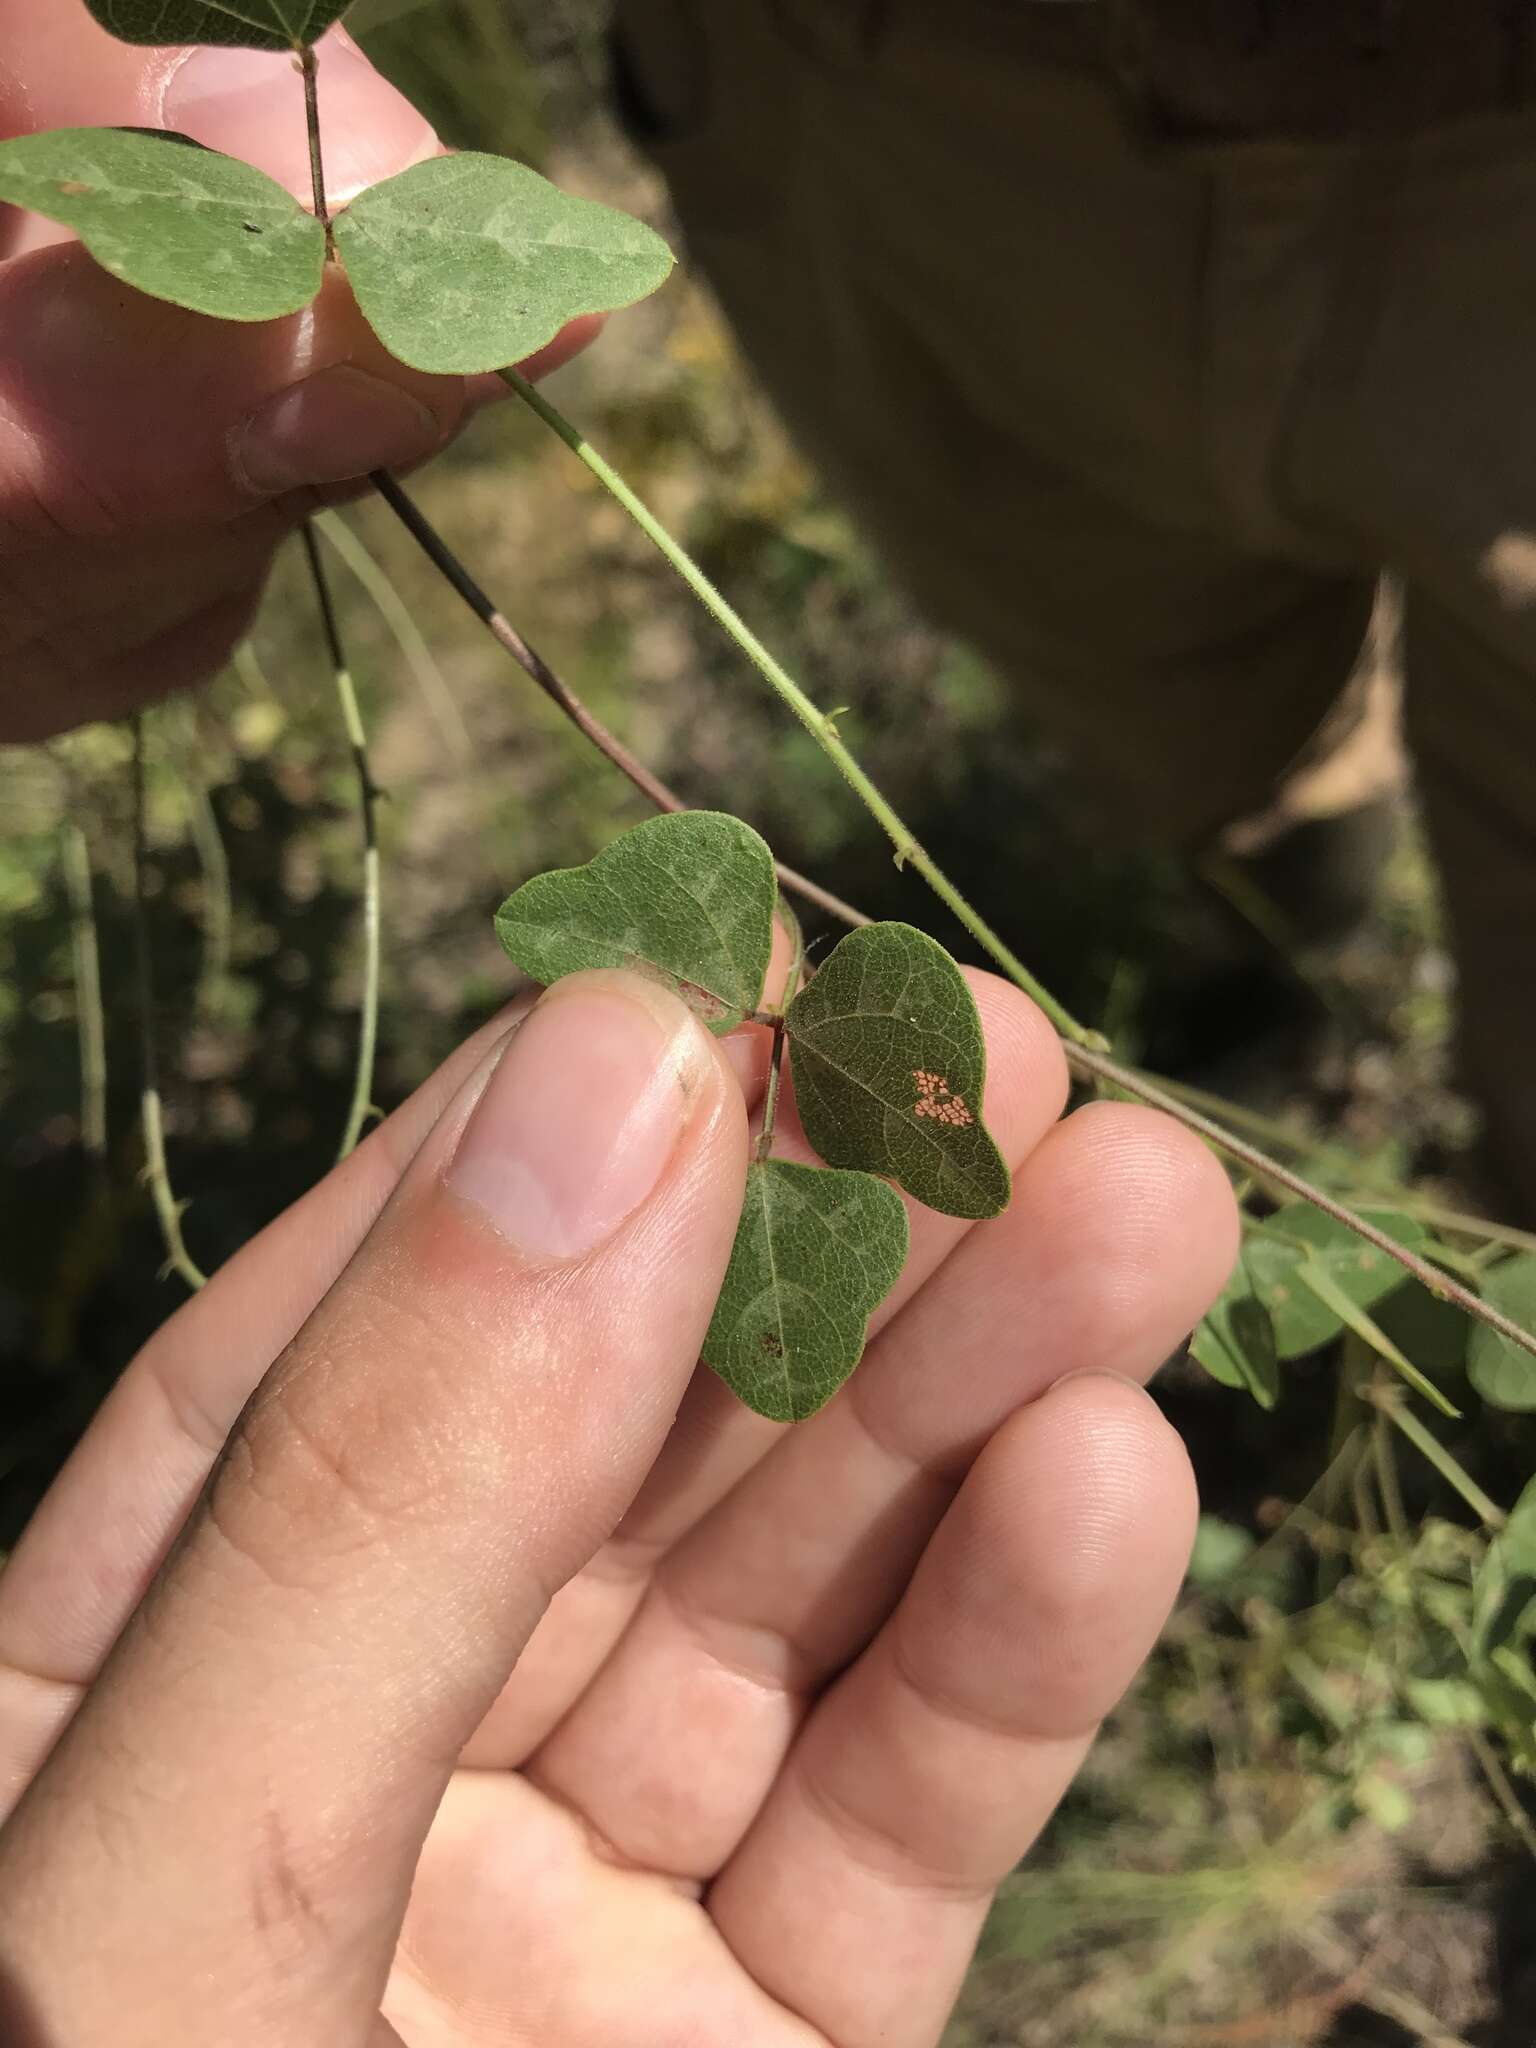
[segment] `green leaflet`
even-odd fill
[[[144,45],[215,44],[288,51],[312,43],[346,12],[352,0],[85,0],[92,14],[102,26],[124,43]]]
[[[1247,1391],[1262,1409],[1274,1408],[1281,1388],[1274,1324],[1268,1311],[1256,1297],[1244,1260],[1241,1256],[1227,1285],[1190,1340],[1190,1353],[1220,1383]]]
[[[553,338],[575,315],[611,310],[641,299],[664,281],[674,261],[666,242],[633,216],[563,192],[526,166],[492,155],[467,152],[422,163],[361,193],[335,220],[335,237],[359,305],[387,348],[402,362],[427,372],[471,374],[514,365]]]
[[[888,1176],[930,1208],[964,1218],[990,1218],[1006,1207],[1012,1192],[1009,1171],[981,1117],[986,1054],[979,1018],[965,978],[942,946],[910,925],[892,922],[857,929],[842,940],[791,1005],[787,1017],[797,1107],[809,1141],[829,1164]]]
[[[586,866],[537,875],[506,900],[496,915],[497,936],[515,964],[544,984],[585,968],[632,968],[658,976],[678,991],[713,1032],[726,1033],[759,1005],[771,951],[776,885],[772,856],[763,840],[741,821],[719,812],[689,811],[647,820],[619,836]]]
[[[894,1190],[872,1176],[769,1159],[749,1167],[743,1209],[725,1281],[703,1347],[703,1359],[752,1410],[779,1421],[800,1421],[822,1406],[853,1371],[864,1350],[869,1318],[897,1280],[906,1257],[908,1229],[905,1207]]]
[[[1525,1411],[1536,1410],[1536,1359],[1482,1323],[1473,1326],[1467,1354],[1469,1376],[1476,1390],[1488,1404],[1504,1410]],[[1536,1255],[1526,1254],[1502,1262],[1487,1273],[1482,1290],[1485,1299],[1526,1328],[1536,1328]]]
[[[26,207],[74,229],[95,261],[136,290],[216,318],[247,322],[270,320],[303,308],[319,291],[325,255],[323,230],[289,193],[256,169],[180,138],[104,128],[55,130],[0,143],[0,200]]]
[[[1285,1361],[1318,1348],[1335,1337],[1343,1326],[1340,1317],[1297,1277],[1303,1260],[1322,1268],[1355,1305],[1367,1309],[1407,1282],[1408,1275],[1394,1260],[1303,1200],[1287,1204],[1245,1235],[1244,1260],[1255,1294],[1273,1318],[1278,1358]],[[1416,1249],[1426,1240],[1423,1226],[1415,1219],[1392,1211],[1366,1210],[1360,1213],[1409,1249]]]
[[[1536,1651],[1536,1482],[1528,1483],[1500,1532],[1493,1538],[1475,1575],[1473,1590],[1473,1674],[1494,1716],[1511,1743],[1514,1759],[1526,1770],[1536,1769],[1536,1677],[1531,1664]]]

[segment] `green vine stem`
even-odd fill
[[[1234,1134],[1178,1096],[1087,1044],[1068,1039],[1063,1045],[1068,1064],[1080,1078],[1109,1085],[1164,1112],[1256,1175],[1299,1196],[1366,1239],[1441,1296],[1536,1356],[1536,1337],[1269,1154]],[[511,626],[447,544],[398,484],[383,471],[370,479],[444,577],[500,642],[576,725],[660,810],[683,809],[683,801],[622,746]],[[868,915],[781,864],[778,875],[784,885],[852,927],[871,924]],[[770,1013],[757,1020],[772,1025]]]
[[[1080,1023],[1042,986],[927,853],[839,736],[833,718],[823,714],[745,623],[729,602],[610,465],[587,443],[570,421],[516,370],[501,370],[501,378],[586,466],[651,541],[820,746],[894,844],[898,866],[911,865],[991,957],[1039,1005],[1065,1040],[1079,1045],[1100,1045],[1104,1042]]]
[[[327,509],[314,515],[313,522],[320,535],[367,594],[412,671],[446,747],[461,765],[468,765],[474,758],[474,741],[443,674],[415,620],[385,570],[339,513]]]
[[[182,1205],[177,1201],[170,1182],[164,1139],[162,1100],[158,1080],[157,1022],[148,921],[146,797],[146,772],[143,713],[135,713],[132,722],[133,856],[134,878],[133,901],[141,1067],[141,1124],[145,1154],[144,1177],[149,1187],[167,1256],[167,1264],[194,1292],[206,1284],[206,1276],[188,1254],[181,1228]]]
[[[597,717],[505,616],[397,481],[382,470],[371,475],[371,483],[436,568],[493,637],[577,729],[660,811],[674,813],[688,808],[683,799],[637,758]],[[831,916],[852,926],[872,921],[851,905],[783,863],[775,863],[780,884]]]
[[[305,521],[301,533],[314,587],[335,685],[356,774],[363,839],[364,867],[363,903],[364,983],[351,1101],[337,1156],[340,1163],[355,1149],[371,1111],[377,1047],[381,940],[381,885],[376,811],[379,791],[371,775],[366,738],[354,686],[345,655],[333,599],[313,525]]]
[[[1460,1496],[1484,1525],[1496,1532],[1504,1527],[1507,1517],[1425,1425],[1405,1404],[1400,1391],[1391,1384],[1365,1384],[1358,1389],[1359,1398],[1383,1415]]]
[[[105,1024],[102,1003],[98,936],[94,910],[89,847],[82,829],[68,822],[61,830],[61,857],[69,909],[81,1086],[81,1143],[87,1157],[100,1162],[107,1147]]]
[[[1345,1204],[1313,1185],[1299,1174],[1135,1072],[1090,1048],[1069,1044],[1064,1047],[1069,1066],[1080,1075],[1107,1084],[1175,1118],[1250,1171],[1303,1199],[1389,1256],[1438,1297],[1446,1299],[1532,1355],[1536,1355],[1536,1336],[1434,1265],[1409,1250]]]
[[[218,1014],[229,982],[233,944],[233,895],[227,853],[207,785],[197,768],[198,728],[196,707],[189,699],[182,704],[182,760],[169,763],[182,789],[188,829],[202,875],[201,933],[202,951],[196,1002],[199,1015],[208,1019]]]

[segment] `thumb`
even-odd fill
[[[423,377],[392,360],[366,327],[341,279],[331,276],[316,306],[282,321],[224,325],[124,290],[52,224],[0,207],[0,234],[10,219],[12,260],[0,266],[0,321],[8,337],[0,378],[0,507],[0,529],[21,545],[59,537],[134,538],[239,517],[261,502],[426,459],[461,424],[469,397],[463,379]],[[305,198],[311,190],[302,80],[291,55],[236,48],[139,48],[120,43],[99,27],[80,0],[0,0],[0,135],[75,124],[169,127],[257,164]],[[332,31],[317,47],[328,188],[337,201],[438,151],[435,132],[343,33]]]
[[[240,48],[146,48],[120,43],[99,26],[80,0],[0,0],[0,136],[33,133],[56,127],[120,125],[173,130],[257,166],[306,201],[311,185],[302,82],[291,54]],[[437,153],[441,145],[429,123],[373,66],[346,33],[334,28],[316,46],[328,196],[340,205],[364,188]],[[9,253],[71,237],[68,230],[34,216],[18,217],[0,248]]]
[[[0,1838],[0,1976],[48,2039],[141,2044],[359,2040],[382,1991],[418,1854],[459,1750],[497,1697],[540,1612],[611,1531],[657,1454],[695,1361],[733,1239],[748,1145],[742,1094],[721,1050],[673,995],[633,976],[585,974],[557,984],[443,1115],[357,1255],[253,1397],[192,1521],[89,1696]],[[79,1927],[91,1927],[91,1970],[79,1969]]]

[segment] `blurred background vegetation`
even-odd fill
[[[1347,1388],[1368,1366],[1337,1347],[1298,1362],[1272,1415],[1181,1365],[1159,1389],[1195,1454],[1207,1510],[1186,1596],[1144,1680],[1116,1718],[1042,1850],[1004,1892],[952,2031],[957,2048],[1111,2048],[1109,2044],[1399,2044],[1510,2048],[1536,2039],[1536,1836],[1528,1781],[1511,1781],[1463,1674],[1478,1537],[1426,1466],[1401,1464],[1402,1513],[1362,1475]],[[552,387],[824,701],[921,835],[1052,988],[1135,1060],[1231,1091],[1293,1128],[1338,1138],[1369,1173],[1460,1202],[1451,1171],[1468,1119],[1445,1079],[1449,972],[1410,809],[1369,926],[1338,954],[1307,956],[1240,914],[1209,872],[1104,852],[1052,748],[1016,718],[1001,680],[914,615],[782,437],[704,293],[682,275]],[[173,1173],[194,1258],[211,1267],[327,1169],[346,1113],[358,991],[359,840],[352,774],[301,559],[285,559],[247,656],[197,700],[170,704],[150,725],[151,916]],[[0,752],[0,1542],[8,1545],[117,1371],[178,1298],[139,1178],[128,736],[99,728],[45,750]],[[408,659],[341,559],[330,557],[380,784],[386,926],[378,1101],[391,1105],[510,991],[490,912],[511,886],[544,867],[582,860],[644,808],[482,635],[376,503],[346,512],[425,634],[432,660]],[[741,812],[790,860],[876,913],[912,916],[969,956],[834,778],[580,469],[517,408],[491,410],[416,486],[423,505],[515,620],[640,754],[689,797]],[[451,141],[520,154],[568,185],[668,223],[664,195],[609,118],[598,0],[360,0],[356,28]],[[90,854],[107,1032],[107,1148],[93,1158],[82,1143],[72,830]],[[1498,1501],[1511,1502],[1536,1462],[1531,1424],[1475,1405],[1449,1440]],[[1461,1391],[1461,1334],[1414,1287],[1381,1312],[1418,1360]]]

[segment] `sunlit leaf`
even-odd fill
[[[1285,1361],[1318,1348],[1340,1333],[1342,1319],[1297,1277],[1302,1262],[1323,1270],[1357,1306],[1368,1309],[1407,1281],[1408,1275],[1395,1260],[1310,1204],[1300,1201],[1286,1205],[1245,1236],[1245,1261],[1255,1294],[1269,1311],[1274,1323],[1278,1358]],[[1425,1240],[1424,1226],[1415,1219],[1392,1211],[1364,1210],[1361,1216],[1413,1251]]]
[[[828,1163],[888,1176],[930,1208],[969,1219],[994,1216],[1006,1207],[1012,1190],[1008,1167],[981,1118],[986,1051],[979,1019],[967,982],[942,945],[904,923],[882,923],[855,930],[841,941],[790,1006],[787,1018],[797,1107],[809,1141]]]
[[[497,156],[468,152],[424,162],[363,192],[335,219],[335,237],[359,306],[388,349],[403,362],[426,372],[470,374],[511,366],[549,342],[572,317],[626,306],[653,291],[667,276],[674,260],[667,244],[644,223],[623,212],[565,193],[524,165]]]
[[[121,41],[142,45],[218,44],[277,50],[295,49],[313,42],[347,11],[353,0],[85,0],[98,22]]]
[[[1262,1409],[1272,1410],[1279,1396],[1280,1378],[1274,1326],[1270,1314],[1256,1296],[1241,1258],[1224,1290],[1190,1340],[1191,1355],[1220,1383],[1247,1391]]]
[[[776,885],[772,856],[763,840],[741,821],[719,812],[689,811],[647,820],[619,836],[586,866],[537,875],[508,898],[496,915],[496,930],[506,952],[522,970],[545,984],[586,968],[629,968],[654,975],[676,990],[716,1034],[730,1030],[759,1004],[771,952]]]
[[[75,230],[94,260],[138,291],[217,318],[245,322],[271,320],[307,306],[319,290],[325,257],[323,229],[292,195],[253,167],[176,137],[104,128],[53,130],[0,143],[0,201],[31,209]]]
[[[868,1174],[826,1169],[773,1159],[750,1166],[742,1213],[727,1275],[703,1348],[703,1359],[754,1411],[782,1422],[804,1419],[826,1403],[858,1364],[866,1340],[868,1320],[902,1272],[908,1241],[906,1209],[893,1189]]]
[[[1536,1357],[1480,1322],[1473,1327],[1467,1352],[1469,1377],[1482,1398],[1496,1408],[1518,1411],[1536,1410]],[[1536,1329],[1536,1255],[1525,1254],[1500,1263],[1486,1274],[1482,1290],[1485,1299],[1525,1328]]]

